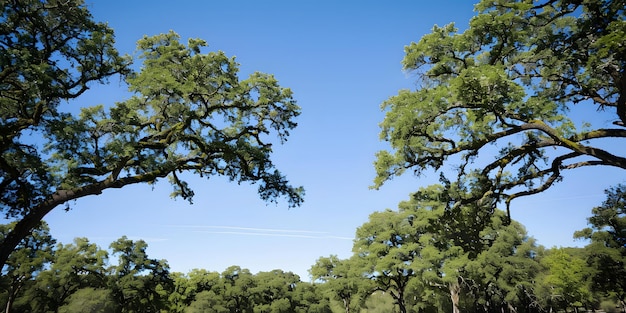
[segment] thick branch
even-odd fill
[[[91,195],[96,195],[101,194],[103,190],[111,188],[121,188],[128,185],[139,183],[152,181],[158,178],[163,178],[176,168],[175,162],[164,166],[160,169],[149,173],[117,179],[117,173],[112,173],[109,177],[102,181],[96,183],[70,190],[59,190],[52,195],[50,199],[38,205],[30,210],[28,214],[18,221],[13,229],[5,238],[0,245],[0,269],[3,267],[10,254],[17,246],[21,240],[27,236],[52,209],[68,201]]]

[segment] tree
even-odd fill
[[[235,311],[228,309],[225,305],[225,301],[222,295],[217,294],[212,291],[203,291],[198,293],[194,301],[185,309],[184,313],[229,313]]]
[[[460,204],[489,199],[493,206],[502,199],[508,210],[511,201],[518,197],[540,193],[561,179],[565,170],[600,165],[626,169],[626,158],[617,154],[619,145],[603,146],[602,139],[626,138],[626,45],[626,2],[622,0],[555,0],[533,1],[485,0],[475,5],[478,15],[471,19],[468,29],[460,33],[454,24],[433,28],[432,32],[406,47],[403,65],[406,70],[417,72],[420,82],[417,91],[404,90],[382,103],[387,115],[381,125],[381,138],[389,143],[394,151],[382,151],[377,154],[375,188],[379,187],[386,181],[411,169],[418,175],[430,170],[440,170],[443,164],[456,163],[457,174],[478,191],[458,200]],[[592,107],[600,111],[611,110],[616,126],[611,128],[577,127],[567,113],[574,105]]]
[[[34,284],[26,294],[32,310],[44,312],[49,311],[57,311],[71,295],[81,289],[88,288],[98,289],[107,287],[107,271],[105,266],[108,260],[108,252],[101,249],[95,244],[91,243],[85,238],[75,238],[72,244],[58,244],[54,249],[52,262],[48,268],[37,275]]]
[[[589,308],[593,301],[593,295],[591,291],[590,280],[591,272],[584,259],[580,256],[574,254],[564,248],[555,248],[550,250],[545,257],[541,259],[541,263],[546,269],[546,275],[543,276],[540,283],[543,289],[542,294],[545,303],[552,309],[562,309],[566,311],[571,307],[575,309],[582,307]]]
[[[333,313],[329,299],[324,293],[324,291],[319,284],[310,283],[301,281],[295,290],[295,294],[294,296],[299,304],[295,311],[298,313]]]
[[[532,301],[532,280],[539,264],[533,259],[536,248],[532,239],[528,237],[521,224],[508,220],[504,211],[498,210],[492,212],[475,203],[458,206],[456,200],[464,191],[452,186],[434,185],[422,189],[411,195],[410,200],[401,202],[397,211],[376,212],[371,215],[369,221],[358,229],[353,251],[369,266],[364,270],[373,276],[379,289],[389,293],[396,301],[400,312],[415,311],[426,308],[433,301],[440,301],[433,293],[447,295],[453,312],[458,313],[464,308],[475,311],[503,311],[529,304],[536,306]]]
[[[193,302],[198,294],[205,291],[212,291],[214,292],[220,288],[221,280],[220,274],[217,272],[212,272],[202,269],[194,269],[185,275],[178,273],[172,273],[173,283],[174,284],[173,291],[169,296],[170,311],[181,313]]]
[[[168,304],[167,297],[171,292],[173,288],[173,282],[169,274],[169,266],[165,260],[150,259],[146,252],[147,244],[144,240],[133,241],[124,236],[119,239],[110,245],[113,255],[117,257],[118,264],[110,268],[111,282],[111,287],[115,300],[121,308],[123,312],[135,313],[144,312],[156,312],[167,309]]]
[[[369,220],[357,229],[353,249],[358,267],[365,276],[373,280],[375,284],[374,290],[382,291],[390,294],[401,313],[408,313],[407,302],[407,292],[410,281],[414,279],[420,270],[415,268],[418,261],[420,248],[417,237],[421,235],[413,229],[413,218],[410,213],[385,210],[386,211],[370,213]]]
[[[492,216],[491,223],[481,232],[480,237],[484,245],[481,252],[465,266],[468,294],[467,299],[473,299],[474,312],[481,309],[487,312],[540,312],[542,307],[535,293],[536,285],[536,277],[541,268],[537,256],[544,248],[537,246],[534,239],[527,236],[525,228],[519,223],[515,221],[508,222],[504,212],[499,210]]]
[[[452,205],[467,191],[458,189],[454,186],[434,185],[423,188],[411,195],[410,200],[399,203],[399,211],[410,218],[412,237],[417,247],[414,264],[414,268],[429,289],[449,295],[452,306],[452,311],[456,313],[460,312],[460,303],[465,282],[470,279],[466,270],[467,264],[478,257],[485,249],[487,245],[484,240],[484,230],[492,225],[492,218],[498,214],[486,209],[480,203],[473,203],[460,206]]]
[[[593,278],[594,282],[593,286],[595,290],[604,292],[615,297],[622,307],[622,311],[626,313],[626,185],[619,185],[605,191],[607,198],[602,205],[592,209],[592,216],[588,220],[591,227],[582,230],[575,233],[575,237],[588,239],[592,241],[585,247],[587,254],[587,262],[595,271]]]
[[[335,298],[341,302],[345,313],[358,312],[363,306],[365,301],[374,288],[370,280],[364,277],[364,273],[356,258],[352,258],[344,260],[339,259],[335,254],[328,257],[320,257],[309,271],[313,280],[323,282],[323,288],[327,290],[331,293],[331,299]]]
[[[96,289],[89,287],[78,290],[70,296],[67,303],[59,308],[59,313],[71,313],[75,312],[96,313],[116,313],[118,309],[110,290],[104,289]]]
[[[6,217],[17,221],[15,228],[0,242],[0,265],[4,264],[11,252],[45,215],[58,206],[88,195],[96,195],[109,188],[122,188],[131,184],[148,183],[167,177],[175,189],[172,195],[191,200],[194,193],[180,174],[186,171],[204,177],[221,175],[237,182],[259,183],[259,197],[270,202],[284,195],[291,206],[300,205],[303,193],[302,187],[292,187],[271,161],[273,135],[282,144],[296,124],[293,120],[300,112],[289,89],[280,87],[273,76],[257,72],[242,80],[237,76],[238,64],[221,52],[202,52],[207,43],[199,39],[190,39],[186,45],[179,42],[179,36],[172,32],[142,39],[137,43],[139,58],[144,63],[138,72],[130,71],[130,58],[120,56],[114,47],[113,30],[93,20],[82,0],[12,0],[3,2],[0,32],[0,206]],[[126,101],[104,106],[83,107],[78,116],[65,112],[59,107],[65,100],[78,98],[91,85],[104,81],[115,74],[121,74],[133,96]]]
[[[256,287],[257,283],[253,274],[252,275],[248,269],[243,269],[238,266],[230,266],[222,273],[223,287],[222,296],[224,300],[223,306],[230,310],[230,312],[241,312],[252,313],[254,310],[254,288]]]
[[[300,281],[299,276],[290,272],[285,272],[279,269],[268,272],[260,272],[255,275],[256,286],[253,287],[251,291],[254,295],[255,303],[253,308],[255,312],[280,313],[294,312],[299,303],[295,297],[295,291]]]
[[[44,221],[30,235],[23,239],[14,252],[7,261],[4,268],[2,268],[2,276],[0,280],[6,293],[5,312],[8,313],[12,311],[12,307],[15,300],[24,290],[25,285],[31,280],[51,262],[53,258],[53,247],[56,242],[49,233],[49,228]],[[9,225],[0,225],[0,236],[4,237],[10,230],[14,224]]]

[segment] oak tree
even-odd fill
[[[379,291],[387,293],[392,297],[400,313],[410,312],[408,301],[411,297],[407,294],[411,282],[415,280],[419,270],[415,268],[420,256],[419,233],[414,230],[411,213],[386,210],[370,214],[368,221],[357,228],[355,241],[353,246],[354,260],[357,270],[361,271],[363,275],[374,282],[374,291]]]
[[[12,312],[13,303],[17,299],[19,295],[24,293],[24,289],[31,280],[47,266],[53,261],[54,247],[56,242],[49,233],[49,226],[43,221],[38,227],[34,229],[30,235],[23,239],[17,247],[16,251],[11,255],[7,261],[0,280],[0,285],[6,293],[2,303],[6,303],[4,310],[6,312]],[[11,229],[14,224],[0,225],[0,238],[5,236]]]
[[[168,298],[171,312],[182,313],[191,303],[195,301],[198,294],[211,291],[215,294],[221,286],[221,278],[219,273],[205,270],[203,269],[193,269],[189,273],[185,274],[176,272],[171,274],[173,281],[173,290]]]
[[[296,124],[294,119],[300,112],[289,89],[281,87],[272,75],[254,72],[246,79],[239,79],[237,61],[221,52],[205,51],[206,42],[196,38],[182,44],[175,32],[142,38],[137,44],[138,61],[119,55],[114,46],[114,32],[105,24],[94,21],[83,0],[8,0],[0,5],[0,209],[7,219],[16,221],[15,227],[0,243],[0,268],[21,240],[52,210],[75,199],[90,195],[97,195],[110,188],[122,188],[131,184],[148,183],[167,177],[174,188],[173,195],[191,200],[193,192],[181,174],[187,172],[204,177],[220,175],[236,182],[257,183],[260,197],[270,202],[285,196],[291,206],[302,202],[303,189],[292,186],[271,161],[272,144],[283,143]],[[133,95],[128,100],[113,104],[82,107],[79,114],[71,114],[67,103],[74,105],[86,90],[119,73]],[[143,62],[136,71],[130,69],[133,61]]]
[[[590,243],[585,247],[588,265],[596,271],[593,275],[594,289],[616,298],[623,311],[626,311],[626,185],[619,185],[605,190],[607,198],[601,205],[592,209],[592,215],[588,220],[591,226],[575,233],[575,237],[589,239]]]
[[[465,204],[477,200],[489,201],[493,204],[503,200],[508,207],[513,199],[542,192],[561,179],[565,171],[583,167],[604,166],[626,169],[626,158],[619,149],[626,134],[626,33],[626,0],[546,0],[536,1],[484,0],[476,5],[477,15],[470,20],[468,28],[462,32],[453,24],[434,27],[431,33],[405,47],[404,68],[418,75],[417,90],[403,90],[383,103],[386,116],[381,125],[381,138],[390,143],[392,150],[377,153],[375,189],[386,181],[407,171],[412,171],[419,175],[431,170],[442,170],[442,166],[454,165],[457,177],[465,177],[478,192],[458,201]],[[576,122],[568,113],[576,107],[613,120],[613,124],[607,127],[602,123],[586,125]],[[607,146],[606,139],[616,143]]]
[[[27,292],[25,296],[28,300],[31,311],[57,311],[73,293],[81,289],[88,288],[100,289],[107,287],[107,273],[106,264],[108,260],[108,252],[102,249],[85,238],[75,238],[72,244],[59,244],[55,247],[51,264],[36,276],[32,287]]]
[[[575,309],[579,307],[591,308],[593,300],[593,294],[591,288],[591,278],[592,269],[586,265],[585,259],[581,255],[577,255],[575,249],[559,248],[555,248],[548,251],[547,255],[541,259],[541,264],[545,267],[546,271],[538,281],[542,290],[539,291],[541,297],[550,311],[555,310],[567,310],[571,308]]]
[[[368,271],[363,271],[357,258],[343,259],[339,259],[335,254],[328,257],[322,257],[318,258],[313,266],[309,269],[312,279],[323,283],[320,285],[322,289],[329,293],[331,299],[335,299],[341,302],[341,305],[345,313],[358,312],[363,306],[365,301],[374,289],[371,281],[364,275]]]
[[[104,289],[96,289],[89,287],[75,291],[68,299],[68,303],[60,307],[58,311],[60,313],[85,312],[86,313],[114,313],[118,312],[118,308],[112,295],[111,294],[110,290]]]
[[[168,308],[168,295],[172,293],[174,284],[170,275],[169,266],[166,261],[149,258],[146,251],[148,244],[142,240],[133,241],[124,236],[109,245],[112,253],[119,262],[109,268],[110,282],[109,287],[116,302],[121,308],[122,312],[134,313],[145,312],[157,312]]]
[[[528,237],[523,226],[515,221],[509,221],[503,210],[490,211],[475,203],[458,206],[453,205],[463,192],[452,186],[435,185],[423,188],[412,195],[410,200],[401,202],[397,211],[388,210],[371,214],[369,221],[357,229],[357,235],[353,251],[367,266],[362,270],[372,276],[379,290],[389,293],[396,301],[400,312],[416,311],[435,304],[442,299],[434,297],[433,293],[449,296],[446,306],[450,305],[453,313],[461,312],[463,308],[475,311],[496,311],[526,309],[529,304],[537,308],[532,293],[532,280],[539,267],[534,258],[536,247],[533,239]]]

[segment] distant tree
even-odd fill
[[[300,205],[304,190],[290,185],[270,159],[273,141],[284,142],[296,124],[293,119],[301,113],[289,89],[280,87],[273,76],[257,72],[242,80],[237,76],[238,64],[221,52],[202,52],[207,42],[191,38],[187,44],[179,43],[179,36],[172,32],[142,39],[138,43],[138,54],[143,63],[138,72],[130,71],[130,58],[120,56],[114,47],[114,33],[106,24],[94,22],[83,0],[4,0],[0,9],[0,154],[0,209],[6,217],[17,222],[12,230],[0,241],[0,268],[4,265],[10,254],[51,210],[72,200],[137,183],[152,183],[167,176],[174,189],[173,195],[191,200],[193,192],[180,174],[186,171],[204,177],[220,175],[237,182],[259,183],[258,191],[261,198],[271,202],[284,195],[291,205]],[[120,73],[134,96],[113,105],[85,107],[76,115],[65,112],[60,106],[64,101],[76,99],[90,87]]]
[[[133,241],[124,236],[111,244],[112,255],[117,257],[119,263],[113,266],[109,269],[110,277],[110,288],[116,301],[124,313],[156,312],[167,309],[168,303],[168,296],[172,291],[174,285],[169,273],[169,266],[165,260],[158,260],[149,258],[146,252],[147,244],[144,240]]]
[[[89,287],[98,288],[105,288],[107,284],[106,271],[105,265],[108,259],[107,251],[101,249],[95,244],[91,243],[85,238],[76,238],[72,244],[59,244],[55,247],[53,259],[49,267],[39,273],[35,279],[34,284],[26,293],[25,297],[29,300],[29,304],[32,311],[36,312],[57,311],[73,293],[80,289]]]
[[[198,293],[196,297],[189,306],[185,309],[184,313],[228,313],[235,312],[235,309],[230,309],[225,306],[224,298],[219,294],[217,294],[213,291],[203,291]]]
[[[345,313],[358,312],[362,308],[367,298],[375,288],[369,278],[364,276],[365,272],[361,268],[356,258],[341,260],[335,254],[328,257],[320,257],[309,271],[314,281],[321,281],[322,283],[320,287],[327,290],[331,294],[330,298],[339,300],[342,304]]]
[[[534,239],[529,237],[523,225],[515,221],[509,222],[504,212],[499,210],[493,214],[490,225],[483,230],[480,235],[480,240],[484,245],[481,252],[465,266],[467,285],[467,298],[471,301],[475,311],[482,310],[492,312],[541,312],[543,308],[535,293],[537,276],[541,269],[537,256],[544,248],[537,246]]]
[[[573,253],[572,249],[558,248],[554,248],[549,250],[546,256],[541,259],[541,263],[545,268],[545,275],[538,281],[541,287],[540,294],[550,311],[555,310],[561,310],[576,309],[580,307],[584,307],[588,309],[592,308],[594,299],[591,289],[591,271],[581,253]]]
[[[295,311],[298,313],[332,313],[331,305],[328,297],[324,294],[324,290],[317,284],[306,282],[300,282],[296,288],[294,296],[299,304]]]
[[[173,291],[169,296],[170,310],[173,312],[182,313],[195,299],[198,293],[206,291],[220,292],[221,284],[222,284],[220,274],[217,272],[212,272],[202,269],[194,269],[185,275],[181,273],[172,273],[173,285],[174,283]]]
[[[433,31],[405,48],[404,69],[418,73],[418,90],[403,90],[383,103],[386,116],[381,125],[381,138],[391,145],[392,150],[377,153],[375,189],[386,181],[409,170],[419,175],[431,170],[440,170],[445,165],[455,169],[460,182],[470,183],[476,191],[457,201],[463,204],[479,200],[490,201],[493,208],[502,199],[508,211],[512,199],[542,192],[561,179],[566,170],[600,165],[626,169],[626,157],[619,154],[626,134],[626,43],[626,0],[538,0],[482,0],[475,7],[478,14],[470,20],[468,28],[461,33],[453,24],[434,26]],[[615,126],[606,128],[601,125],[577,125],[567,113],[575,107],[586,106],[598,112],[613,110],[606,118],[613,118]],[[622,139],[621,143],[605,144],[607,139],[614,142]]]
[[[106,289],[96,289],[88,287],[78,290],[70,296],[66,304],[60,307],[58,311],[60,313],[73,313],[77,312],[88,313],[118,313],[118,308],[112,295],[110,290]]]
[[[29,236],[25,237],[8,259],[2,271],[2,277],[0,277],[0,285],[6,292],[6,296],[4,310],[7,313],[12,312],[12,306],[17,297],[24,292],[24,287],[41,271],[53,260],[53,250],[56,242],[49,233],[49,226],[43,221]],[[0,238],[3,238],[12,228],[14,224],[0,225]]]
[[[300,281],[299,276],[290,272],[285,272],[279,269],[266,272],[260,272],[255,275],[256,284],[252,290],[255,302],[254,308],[254,312],[281,313],[294,312],[299,305],[295,296],[295,291]]]
[[[419,235],[413,227],[413,216],[409,213],[387,210],[372,213],[366,223],[357,228],[353,251],[357,268],[361,270],[364,276],[374,280],[374,291],[378,290],[389,294],[394,300],[400,313],[408,313],[407,302],[409,297],[407,293],[410,281],[416,278],[419,272],[418,265],[420,254]]]
[[[252,313],[254,310],[254,289],[257,284],[255,277],[248,269],[243,269],[238,266],[229,266],[222,274],[223,285],[224,287],[221,294],[224,300],[224,307],[236,312]]]
[[[386,293],[380,292],[376,292],[371,295],[367,299],[364,306],[365,308],[357,312],[364,313],[394,313],[398,312],[398,310],[394,299]]]
[[[592,216],[588,220],[591,227],[582,230],[575,233],[575,237],[592,240],[585,248],[587,252],[587,260],[590,266],[595,270],[594,277],[594,289],[616,298],[622,308],[622,312],[626,312],[626,185],[619,185],[605,191],[607,198],[602,205],[592,209]]]
[[[75,238],[73,243],[69,244],[58,244],[55,248],[53,262],[48,268],[37,275],[34,284],[26,294],[33,311],[38,312],[57,311],[73,293],[84,288],[107,288],[107,271],[105,267],[108,260],[108,254],[107,252],[85,238]]]
[[[357,229],[354,251],[368,266],[366,270],[375,280],[379,290],[389,293],[396,301],[400,312],[415,311],[431,308],[435,301],[451,305],[452,312],[460,313],[463,307],[476,311],[501,311],[523,309],[525,305],[534,305],[532,282],[539,265],[533,258],[536,248],[532,239],[528,238],[523,227],[515,221],[509,221],[502,210],[490,211],[475,203],[457,206],[457,195],[464,192],[452,186],[433,185],[422,189],[411,195],[411,199],[400,203],[397,211],[376,212],[371,215],[369,221]],[[443,302],[432,293],[448,294],[450,302]]]

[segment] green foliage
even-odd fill
[[[365,301],[374,288],[370,280],[364,276],[363,270],[358,259],[354,258],[343,260],[339,259],[335,254],[328,257],[320,257],[309,271],[314,281],[319,281],[323,283],[319,287],[326,290],[330,295],[330,299],[339,301],[343,312],[355,312],[362,308]]]
[[[536,257],[540,248],[536,246],[534,239],[527,236],[526,231],[522,225],[514,221],[509,224],[503,211],[497,211],[491,219],[491,224],[481,231],[480,237],[485,245],[475,259],[471,260],[465,267],[467,277],[473,282],[467,286],[469,296],[475,299],[473,306],[499,308],[503,310],[507,307],[515,307],[518,312],[537,312],[541,307],[535,296],[536,282],[536,275],[541,269]]]
[[[117,304],[115,302],[110,291],[105,289],[96,289],[88,287],[78,290],[69,297],[68,303],[60,307],[58,313],[72,313],[76,312],[93,313],[114,313],[118,312]]]
[[[300,282],[296,288],[294,297],[298,304],[295,311],[299,313],[332,313],[331,304],[329,300],[326,296],[323,288],[317,284],[308,283],[304,282]]]
[[[257,72],[244,79],[238,78],[238,64],[222,52],[206,52],[204,40],[190,38],[185,45],[174,32],[141,38],[137,44],[138,61],[143,61],[137,72],[129,70],[130,58],[120,56],[115,49],[113,31],[104,24],[94,22],[82,0],[52,1],[17,0],[4,3],[1,11],[3,23],[0,30],[0,60],[2,67],[0,78],[0,209],[5,216],[17,221],[15,228],[0,243],[0,264],[4,263],[9,254],[46,214],[59,205],[84,196],[101,194],[103,190],[141,183],[152,183],[166,176],[174,188],[172,195],[191,201],[194,193],[179,173],[188,172],[204,177],[224,176],[234,182],[258,184],[258,193],[264,201],[274,201],[285,196],[290,206],[300,205],[304,192],[301,187],[292,187],[271,161],[272,144],[285,142],[300,112],[290,89],[281,87],[272,75]],[[60,110],[59,103],[79,97],[93,82],[103,82],[113,74],[121,74],[132,94],[128,100],[113,104],[84,107],[77,116]]]
[[[221,282],[220,279],[220,274],[217,272],[211,272],[201,269],[194,269],[185,275],[178,273],[172,273],[174,288],[173,292],[169,295],[170,311],[181,313],[194,301],[195,301],[198,294],[207,291],[219,292]]]
[[[469,23],[469,28],[461,33],[453,24],[433,27],[433,31],[405,48],[404,69],[418,73],[419,89],[412,91],[404,89],[381,105],[387,116],[381,124],[381,139],[390,143],[392,151],[379,151],[375,165],[377,172],[373,187],[378,188],[386,181],[411,169],[418,175],[453,164],[459,178],[458,185],[471,183],[474,191],[456,200],[463,204],[489,197],[509,203],[514,198],[541,192],[560,180],[563,170],[596,165],[607,165],[626,169],[626,158],[596,145],[602,138],[626,138],[626,130],[621,127],[626,123],[626,77],[623,70],[626,65],[625,28],[625,0],[555,1],[529,1],[485,0],[476,5],[477,14]],[[568,115],[574,104],[615,110],[616,128],[578,129]],[[483,156],[484,162],[474,162]]]
[[[590,307],[593,301],[593,295],[591,291],[590,278],[590,271],[584,259],[569,252],[565,249],[561,248],[559,249],[552,249],[545,257],[541,259],[541,264],[548,269],[547,274],[542,277],[541,285],[543,289],[540,292],[546,306],[550,308],[567,310],[568,308],[585,307]]]
[[[398,312],[395,303],[394,299],[390,296],[387,293],[376,292],[369,296],[364,306],[366,308],[354,312],[371,313],[394,313]]]
[[[450,305],[434,294],[448,296],[453,307],[458,309],[462,306],[468,309],[489,311],[511,307],[524,307],[537,306],[532,295],[534,274],[540,269],[534,258],[537,248],[532,239],[527,237],[525,230],[518,222],[508,220],[505,213],[499,210],[491,212],[476,203],[458,206],[455,198],[460,192],[453,188],[437,185],[424,188],[412,195],[410,200],[400,203],[398,211],[373,212],[368,222],[358,228],[353,252],[363,261],[364,266],[362,270],[373,278],[378,289],[389,293],[395,300],[400,312],[429,309],[434,305]]]
[[[130,240],[124,236],[110,245],[113,255],[117,257],[118,261],[117,265],[110,268],[110,274],[113,278],[112,287],[113,296],[123,312],[135,313],[142,312],[157,312],[168,307],[168,296],[171,292],[173,287],[173,283],[169,273],[169,267],[166,261],[153,259],[148,258],[146,251],[147,245],[143,240],[134,241]]]
[[[23,216],[33,207],[45,200],[55,189],[55,180],[38,146],[24,142],[23,136],[26,132],[38,134],[52,126],[62,124],[67,115],[58,110],[61,101],[78,97],[93,83],[104,82],[108,76],[118,73],[125,73],[128,59],[119,55],[115,49],[113,31],[106,24],[94,22],[82,0],[61,1],[57,0],[45,1],[4,1],[0,10],[2,22],[0,26],[1,49],[0,62],[2,70],[0,81],[3,90],[0,99],[0,141],[2,189],[0,201],[3,213],[11,217]]]
[[[398,212],[388,210],[381,212],[375,212],[370,215],[368,222],[357,228],[355,241],[353,247],[353,252],[362,274],[374,281],[376,289],[389,293],[402,313],[407,312],[407,299],[411,297],[406,294],[409,281],[414,278],[419,271],[419,257],[420,249],[418,241],[419,234],[413,230],[412,215],[404,212]]]
[[[89,287],[98,288],[103,288],[107,286],[107,282],[106,278],[107,272],[105,266],[108,259],[108,253],[89,241],[85,238],[76,238],[72,244],[59,244],[54,251],[54,256],[53,261],[49,268],[38,274],[34,282],[33,288],[29,290],[28,297],[32,298],[30,305],[33,311],[44,312],[50,310],[55,311],[59,309],[72,294],[78,290]]]
[[[282,312],[292,312],[296,309],[295,291],[300,281],[299,276],[289,272],[285,272],[281,270],[275,270],[268,272],[260,272],[255,275],[255,279],[257,284],[252,291],[255,295],[257,304],[253,307],[255,312],[281,313]]]
[[[223,306],[223,298],[219,295],[212,291],[203,291],[198,293],[195,300],[183,311],[186,313],[229,313],[232,311]]]
[[[5,312],[12,312],[13,303],[18,297],[24,293],[27,284],[52,261],[55,241],[49,233],[49,228],[45,222],[42,222],[40,226],[36,229],[18,245],[17,250],[10,256],[2,270],[2,278],[1,282],[2,290],[6,290],[6,302]],[[0,238],[6,236],[15,224],[0,225]]]
[[[619,185],[605,191],[607,198],[601,205],[592,209],[592,215],[588,220],[591,227],[576,232],[573,236],[592,240],[585,248],[587,253],[587,263],[594,270],[593,281],[593,289],[616,299],[622,308],[626,310],[626,190],[626,186]]]

